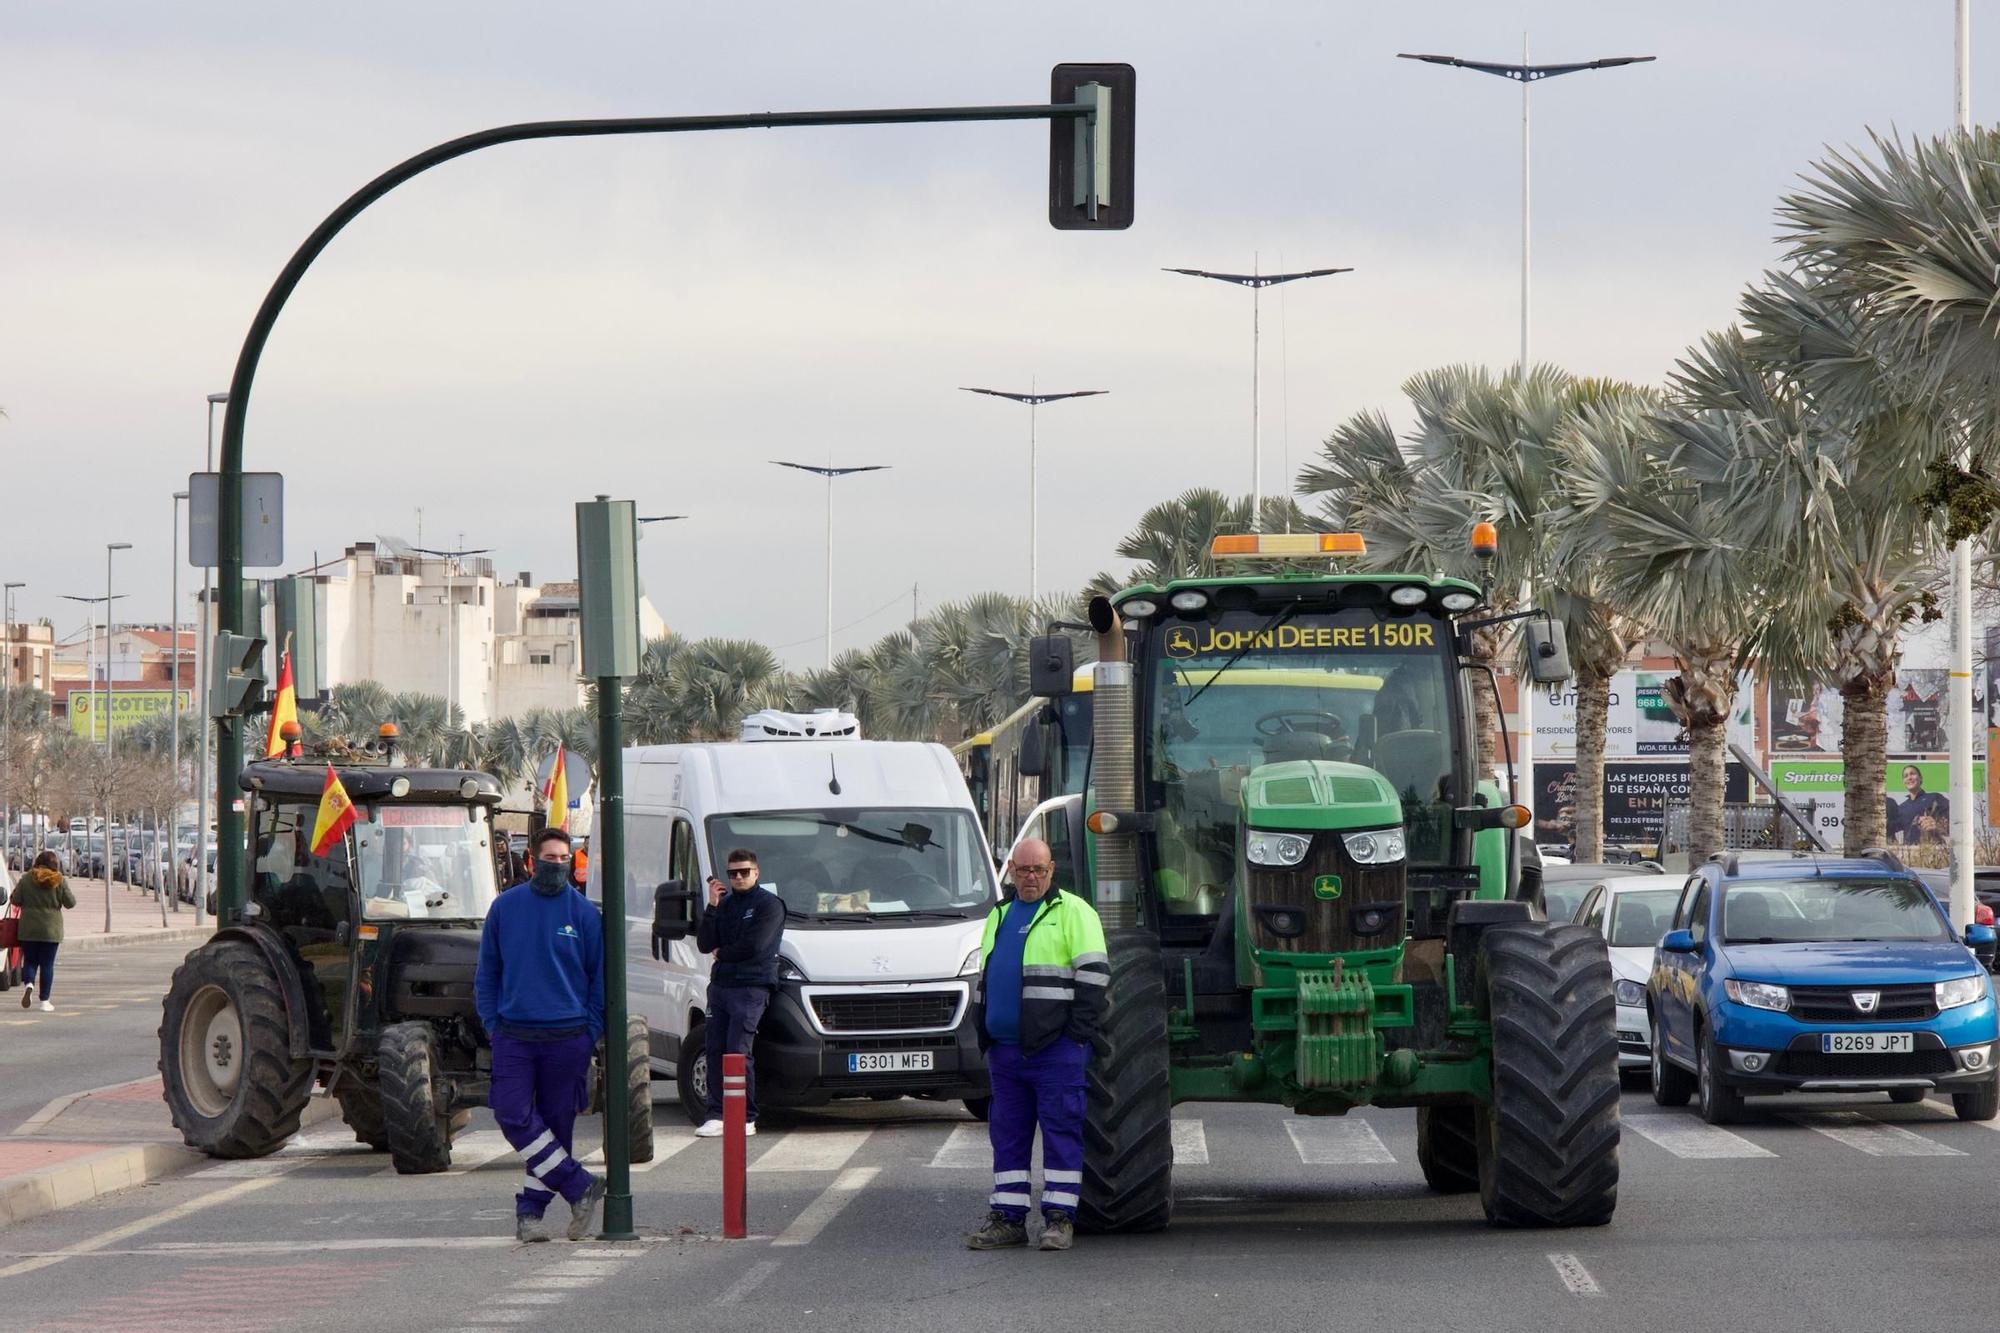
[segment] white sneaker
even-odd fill
[[[756,1122],[746,1122],[745,1131],[746,1137],[757,1135],[757,1127]]]
[[[708,1119],[695,1130],[695,1136],[707,1138],[720,1137],[724,1131],[723,1122],[719,1119]]]
[[[39,1006],[41,1012],[54,1012],[54,1007],[52,1002],[45,1000]]]

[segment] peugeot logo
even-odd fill
[[[1877,1011],[1880,998],[1880,991],[1857,991],[1852,993],[1852,999],[1857,1010],[1864,1014],[1871,1014]]]
[[[871,960],[876,973],[885,974],[891,972],[892,968],[890,959],[885,956],[876,956]]]

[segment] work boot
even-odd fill
[[[1051,1211],[1044,1214],[1045,1227],[1038,1247],[1045,1251],[1058,1251],[1070,1249],[1074,1238],[1074,1225],[1070,1216],[1063,1212]]]
[[[1022,1221],[1013,1219],[998,1211],[990,1211],[982,1227],[966,1237],[967,1248],[974,1250],[989,1250],[1025,1246],[1027,1242],[1026,1229]]]
[[[593,1180],[583,1196],[572,1205],[572,1218],[567,1231],[568,1240],[582,1241],[593,1228],[597,1211],[607,1192],[606,1182],[601,1178]]]
[[[518,1242],[525,1243],[548,1242],[551,1238],[541,1219],[530,1215],[519,1214],[516,1220],[516,1238]]]

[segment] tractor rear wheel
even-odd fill
[[[464,1112],[454,1116],[448,1108],[437,1105],[435,1038],[430,1026],[421,1022],[403,1022],[384,1028],[378,1043],[378,1084],[388,1149],[399,1174],[441,1173],[450,1166],[452,1134],[469,1118]]]
[[[312,1088],[313,1062],[290,1054],[290,1031],[282,988],[260,949],[241,940],[215,940],[190,954],[175,971],[164,1002],[159,1067],[171,1120],[189,1146],[221,1158],[252,1158],[270,1154],[297,1130]]]
[[[1493,1099],[1475,1114],[1478,1174],[1482,1205],[1490,1223],[1502,1226],[1566,1227],[1604,1224],[1614,1213],[1619,1173],[1620,1101],[1612,973],[1603,936],[1584,926],[1531,922],[1490,927],[1479,938],[1477,992],[1492,1027]]]
[[[1442,1194],[1465,1193],[1479,1189],[1479,1174],[1475,1108],[1471,1106],[1420,1106],[1417,1111],[1417,1158],[1426,1182],[1432,1190]]]
[[[388,1142],[383,1105],[379,1088],[356,1075],[344,1073],[336,1085],[334,1095],[340,1107],[342,1120],[354,1133],[357,1141],[378,1152],[387,1150]]]
[[[1168,1007],[1158,940],[1147,930],[1119,930],[1107,934],[1110,974],[1105,1009],[1087,1067],[1085,1162],[1077,1227],[1093,1233],[1153,1231],[1167,1226],[1171,1215],[1172,1140],[1167,1027]]]

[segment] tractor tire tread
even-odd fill
[[[387,1146],[398,1174],[429,1174],[448,1170],[451,1158],[451,1138],[454,1127],[468,1117],[440,1111],[436,1104],[434,1037],[428,1025],[421,1022],[402,1022],[385,1027],[380,1034],[377,1051],[379,1097],[384,1117]]]
[[[1163,1229],[1171,1218],[1172,1137],[1167,1025],[1168,1003],[1157,938],[1148,930],[1119,930],[1107,933],[1110,973],[1104,1016],[1087,1065],[1083,1186],[1075,1223],[1086,1233],[1132,1233]]]
[[[301,1117],[311,1095],[315,1067],[311,1059],[291,1057],[290,1032],[283,989],[256,948],[239,940],[213,941],[190,953],[174,971],[163,1003],[158,1066],[171,1119],[187,1144],[212,1156],[229,1159],[257,1158],[274,1152],[299,1129]],[[229,1108],[213,1119],[200,1114],[181,1091],[180,1023],[191,996],[209,984],[230,992],[242,1022],[244,1050],[238,1090]]]

